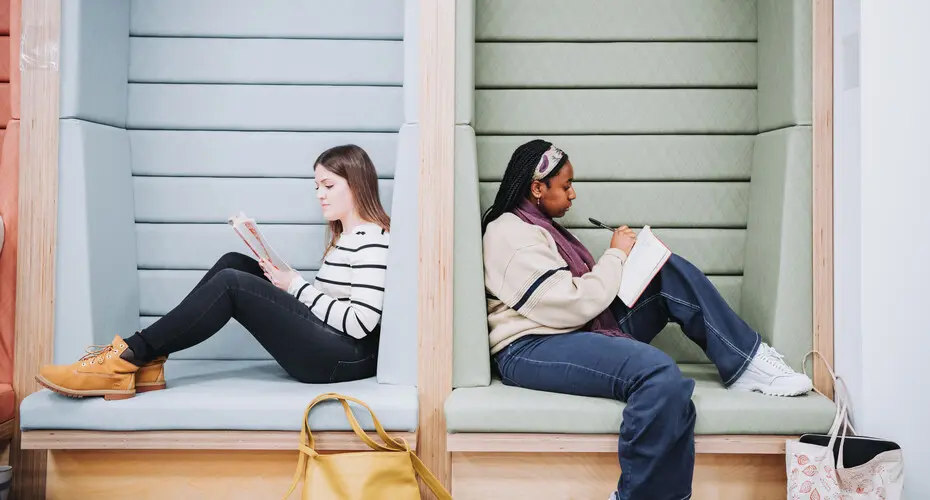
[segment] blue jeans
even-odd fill
[[[683,377],[676,363],[665,353],[649,344],[670,320],[679,324],[687,336],[702,348],[717,368],[724,385],[730,385],[742,373],[761,342],[760,336],[733,312],[706,276],[686,259],[673,255],[631,310],[617,299],[612,307],[621,329],[635,338],[612,337],[592,332],[526,336],[509,345],[494,357],[504,384],[536,390],[615,399],[626,402],[619,434],[618,454],[622,472],[617,486],[622,500],[642,500],[649,499],[676,500],[690,498],[694,463],[694,441],[695,409],[691,399],[695,381]]]

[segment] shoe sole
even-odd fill
[[[166,383],[161,383],[143,384],[141,385],[137,383],[135,393],[142,393],[166,389]]]
[[[734,384],[729,389],[750,392],[757,392],[768,396],[789,397],[799,396],[808,393],[812,389],[790,391],[788,390],[776,390],[771,386],[754,385],[746,386],[738,386]]]
[[[73,398],[96,397],[102,396],[105,400],[120,400],[132,398],[137,391],[131,390],[74,390],[65,388],[57,385],[49,381],[40,375],[34,377],[39,384],[58,394]]]

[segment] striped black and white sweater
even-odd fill
[[[376,224],[366,223],[342,234],[339,238],[334,249],[327,254],[312,284],[301,277],[293,280],[287,291],[308,306],[313,314],[332,327],[355,338],[362,338],[370,334],[380,322],[384,298],[384,288],[389,241],[389,234]]]

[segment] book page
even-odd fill
[[[290,270],[291,268],[286,262],[274,249],[262,234],[256,222],[252,219],[247,217],[242,212],[237,216],[229,217],[228,222],[242,239],[256,257],[256,258],[269,260],[276,268],[283,270]]]
[[[671,251],[653,234],[650,227],[646,226],[638,234],[636,243],[623,267],[623,274],[618,296],[628,307],[632,307],[655,276],[671,255]]]

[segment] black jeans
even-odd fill
[[[331,327],[315,316],[306,305],[268,281],[257,262],[248,256],[237,253],[228,253],[219,259],[181,303],[156,322],[126,340],[139,359],[147,360],[177,352],[203,342],[217,332],[233,318],[243,325],[274,358],[286,372],[299,381],[307,383],[327,383],[361,379],[373,376],[376,372],[379,329],[363,339],[356,339]]]

